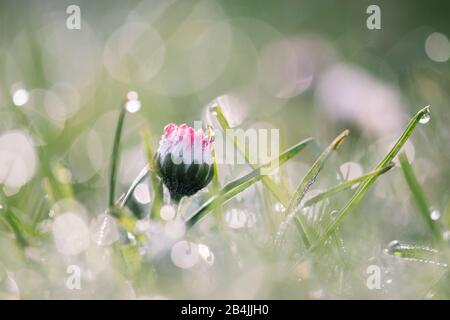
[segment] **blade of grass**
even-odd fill
[[[122,131],[125,118],[127,112],[122,102],[120,112],[118,120],[116,126],[114,138],[113,143],[113,147],[112,154],[110,171],[109,192],[109,208],[113,208],[115,201],[115,195],[117,175],[117,166],[119,162],[120,152],[120,144]]]
[[[406,154],[402,152],[399,156],[399,158],[404,177],[412,193],[419,212],[425,222],[432,233],[435,241],[437,242],[441,240],[441,234],[438,225],[431,218],[427,201],[424,193],[407,158]]]
[[[212,185],[212,195],[215,195],[219,193],[220,189],[219,172],[217,158],[216,154],[217,155],[216,151],[215,144],[213,144],[213,166],[214,174],[212,180],[211,187]],[[220,227],[224,226],[223,225],[223,221],[222,217],[223,215],[223,211],[221,207],[219,206],[214,210],[215,212],[216,217]],[[209,125],[208,128],[208,132],[211,137],[213,131],[211,127]]]
[[[4,191],[0,189],[0,205],[1,203],[0,212],[0,221],[2,222],[12,231],[19,246],[22,248],[26,247],[28,243],[24,236],[23,235],[13,216],[13,214],[11,210],[8,206],[6,202],[6,197],[3,192]]]
[[[150,211],[150,219],[156,219],[159,215],[159,214],[163,200],[163,186],[159,178],[156,173],[154,160],[155,162],[154,151],[153,146],[151,140],[151,134],[148,129],[144,129],[141,133],[142,138],[144,143],[147,159],[149,166],[149,173],[152,189],[153,199]]]
[[[255,170],[256,166],[250,163],[248,153],[244,146],[239,142],[237,137],[233,133],[231,128],[228,122],[221,109],[220,105],[217,104],[212,107],[212,110],[215,114],[218,121],[226,135],[231,139],[235,147],[243,156],[246,162]],[[269,177],[263,175],[262,180],[264,184],[282,204],[286,207],[288,204],[289,199],[287,194]]]
[[[117,204],[119,208],[123,208],[127,203],[136,188],[147,176],[150,170],[148,165],[146,165],[140,172],[136,178],[135,178],[125,194],[121,197],[118,199]]]
[[[448,267],[447,263],[442,260],[438,250],[428,247],[401,243],[395,240],[390,243],[385,251],[387,254],[407,260],[425,263],[432,264],[444,267]]]
[[[52,208],[56,205],[57,199],[49,177],[44,177],[43,180],[43,185],[44,189],[46,192],[50,208]]]
[[[18,244],[21,248],[25,248],[28,244],[28,242],[23,234],[18,222],[17,218],[14,216],[11,210],[7,210],[6,212],[1,214],[0,216],[0,220],[2,220],[10,229],[13,233]]]
[[[334,187],[330,188],[330,189],[315,196],[305,202],[304,206],[307,207],[315,204],[336,194],[342,191],[346,190],[350,188],[356,184],[360,183],[370,178],[384,174],[396,165],[392,163],[387,166],[373,171],[349,181],[344,182]]]
[[[352,197],[342,209],[338,213],[333,221],[323,234],[309,250],[310,253],[318,249],[336,229],[347,215],[358,205],[368,190],[376,180],[378,176],[375,176],[362,182]],[[408,139],[419,122],[423,117],[430,114],[430,107],[428,106],[415,113],[417,114],[409,121],[406,128],[395,144],[391,149],[379,163],[376,167],[375,170],[385,167],[390,163],[399,152]]]
[[[186,224],[188,228],[190,228],[208,213],[212,210],[246,189],[258,181],[261,180],[263,176],[260,171],[270,168],[274,169],[276,167],[274,163],[280,166],[299,153],[313,139],[309,138],[298,143],[282,153],[275,159],[265,164],[258,167],[245,176],[232,181],[225,185],[219,193],[209,199],[193,214],[187,219]]]
[[[281,223],[275,240],[275,244],[280,244],[287,228],[292,220],[295,216],[297,211],[296,210],[313,183],[314,183],[319,173],[323,167],[326,161],[334,150],[336,150],[345,138],[349,135],[349,131],[345,130],[335,138],[327,148],[321,154],[311,167],[297,187],[289,202],[286,219]],[[296,225],[301,235],[306,246],[310,247],[310,239],[306,227],[303,223],[302,219],[298,219]]]

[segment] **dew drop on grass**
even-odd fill
[[[275,211],[281,213],[285,212],[286,209],[282,203],[278,202],[276,204],[275,202],[274,209]]]
[[[172,220],[175,218],[176,214],[175,208],[173,206],[169,205],[165,205],[161,207],[160,212],[160,216],[163,220],[168,221]]]
[[[213,265],[214,261],[215,258],[213,253],[207,245],[203,244],[198,244],[198,251],[200,256],[206,263],[206,264],[210,266]]]
[[[18,88],[20,89],[15,90],[12,96],[13,103],[17,106],[21,106],[25,105],[28,101],[29,99],[29,95],[28,91],[22,88]]]
[[[428,123],[431,117],[431,114],[428,108],[426,111],[421,118],[420,117],[419,123],[424,124]]]
[[[110,215],[103,213],[105,214],[101,214],[92,221],[90,225],[91,237],[96,244],[100,246],[105,246],[110,245],[119,239],[119,233],[118,228],[114,219]]]
[[[127,102],[125,103],[125,107],[128,112],[131,113],[135,113],[139,111],[141,107],[141,103],[138,96],[137,92],[133,91],[129,91],[127,95]]]
[[[186,241],[185,239],[174,244],[171,250],[171,259],[175,266],[183,269],[187,269],[192,267],[198,262],[199,258],[199,254],[198,250],[197,245],[191,242]]]
[[[137,202],[141,203],[142,204],[146,204],[150,203],[151,199],[151,196],[149,188],[147,183],[141,183],[137,185],[133,193],[133,195]]]
[[[52,225],[52,231],[57,249],[62,255],[76,255],[88,249],[89,245],[89,231],[82,218],[75,213],[69,212],[57,216]]]
[[[337,217],[338,211],[339,210],[335,210],[331,211],[330,215],[332,219],[335,219]]]
[[[401,245],[398,240],[394,240],[390,242],[385,250],[386,253],[392,255],[396,255],[397,250],[400,245]]]
[[[441,216],[441,212],[440,214],[439,210],[433,209],[430,214],[431,219],[435,221],[436,221],[437,219],[438,221]]]

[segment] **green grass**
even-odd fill
[[[318,241],[311,246],[309,253],[319,249],[342,222],[357,206],[361,201],[369,189],[375,182],[378,176],[373,176],[362,183],[357,189],[352,197],[343,208],[339,211],[334,220],[327,228],[325,232],[321,236]],[[429,115],[430,111],[429,105],[417,112],[417,113],[408,123],[405,130],[388,153],[385,156],[374,169],[377,170],[385,167],[389,165],[391,161],[395,158],[412,133],[414,129],[420,121],[425,115]]]
[[[412,194],[418,210],[423,219],[430,231],[433,236],[435,242],[439,242],[442,240],[440,228],[436,222],[432,220],[431,215],[430,208],[426,199],[424,192],[417,179],[405,153],[401,153],[399,157],[402,170],[403,174]]]
[[[282,153],[275,159],[273,159],[267,163],[256,168],[248,174],[241,177],[228,183],[215,195],[208,200],[195,212],[187,219],[186,223],[189,228],[193,226],[208,213],[228,200],[232,198],[252,185],[264,178],[267,174],[261,173],[268,169],[272,170],[288,161],[306,147],[313,139],[308,138],[298,143]]]

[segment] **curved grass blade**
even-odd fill
[[[156,173],[155,166],[155,160],[153,146],[151,142],[151,135],[148,129],[144,129],[141,134],[144,144],[148,162],[150,179],[152,187],[153,198],[152,205],[150,211],[150,218],[155,219],[159,215],[160,209],[162,205],[163,199],[163,186],[161,181]]]
[[[149,165],[146,165],[140,172],[136,178],[135,178],[125,194],[118,199],[117,204],[119,208],[123,208],[127,203],[137,186],[146,178],[150,171],[150,169]]]
[[[6,212],[0,214],[0,221],[2,221],[13,233],[16,241],[21,248],[25,248],[28,244],[28,242],[25,237],[22,231],[23,231],[21,227],[21,221],[14,214],[10,208],[6,208]]]
[[[370,178],[378,176],[384,174],[396,165],[392,163],[387,166],[373,171],[349,181],[347,181],[313,197],[305,202],[304,206],[307,207],[315,204],[336,194],[340,192],[348,189],[355,185],[364,181]]]
[[[412,193],[417,206],[419,211],[428,227],[432,233],[435,241],[441,241],[441,234],[438,225],[431,218],[428,204],[423,191],[421,187],[407,158],[406,154],[401,153],[399,157],[400,162],[404,177]]]
[[[310,253],[319,248],[337,228],[343,220],[360,202],[368,190],[376,180],[378,176],[375,176],[362,182],[352,197],[342,209],[338,213],[333,221],[323,234],[309,250]],[[409,122],[406,128],[395,144],[391,149],[379,163],[376,167],[375,170],[385,167],[390,163],[399,152],[408,139],[419,122],[423,117],[430,114],[430,107],[428,106],[421,109]]]
[[[256,169],[256,166],[250,163],[248,153],[245,149],[245,147],[240,144],[237,138],[233,133],[231,128],[228,122],[221,109],[220,105],[216,104],[211,109],[214,114],[215,114],[218,121],[226,135],[231,139],[235,147],[243,156],[245,160],[252,168],[252,169]],[[264,184],[283,205],[286,208],[290,200],[288,196],[271,178],[267,176],[263,176],[262,180]]]
[[[394,239],[388,246],[385,250],[385,253],[397,257],[407,260],[412,261],[424,263],[438,265],[436,266],[449,267],[446,263],[441,262],[440,259],[439,252],[435,249],[429,247],[406,244],[401,243]]]
[[[269,168],[274,169],[276,165],[280,166],[299,153],[305,146],[313,140],[310,137],[293,146],[279,155],[277,158],[265,164],[258,167],[245,176],[232,181],[225,185],[219,193],[209,199],[192,215],[187,219],[186,224],[188,228],[192,227],[197,222],[208,213],[212,210],[225,202],[246,189],[264,177],[261,171],[265,172]]]
[[[126,114],[126,110],[122,103],[121,109],[117,123],[113,143],[113,148],[112,152],[110,172],[109,191],[109,201],[108,203],[110,208],[114,207],[115,200],[115,196],[117,173],[117,166],[119,162],[120,152],[120,143],[123,126]]]
[[[345,130],[335,138],[327,148],[321,154],[311,167],[297,187],[289,202],[286,219],[280,224],[275,241],[275,245],[280,244],[289,225],[293,218],[295,217],[297,208],[316,179],[333,150],[336,150],[342,142],[349,134],[349,130]],[[310,245],[310,239],[305,225],[303,224],[302,219],[298,219],[296,225],[297,226],[305,244],[308,248]]]

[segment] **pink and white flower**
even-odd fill
[[[191,196],[207,185],[211,180],[214,174],[212,149],[213,145],[213,138],[205,134],[203,129],[194,130],[193,128],[185,124],[177,125],[170,123],[165,127],[156,156],[156,162],[158,173],[169,191],[173,200],[178,201],[184,196]]]

